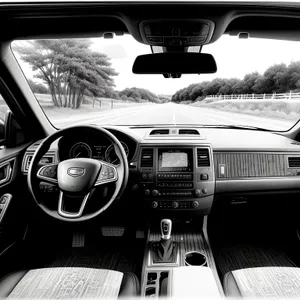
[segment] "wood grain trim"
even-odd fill
[[[259,153],[237,152],[214,152],[214,159],[216,174],[216,178],[240,178],[263,177],[282,177],[291,175],[291,171],[288,167],[287,161],[289,156],[300,156],[300,154],[271,153]],[[220,167],[221,165],[224,166],[224,174],[221,174]]]

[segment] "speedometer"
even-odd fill
[[[115,146],[111,145],[106,149],[105,156],[105,158],[107,162],[114,164],[119,164],[119,159],[116,154],[115,151],[114,147]],[[127,158],[129,154],[129,149],[127,145],[123,142],[120,142],[122,145],[125,151]]]
[[[83,142],[79,142],[75,144],[74,144],[71,149],[69,153],[69,157],[72,158],[80,158],[78,157],[87,158],[91,158],[92,156],[92,151],[89,145]]]

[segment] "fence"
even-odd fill
[[[126,100],[108,98],[92,97],[86,97],[85,95],[84,99],[83,104],[87,104],[93,107],[93,108],[106,109],[112,109],[116,107],[120,107],[135,104],[149,104],[149,102],[144,100],[139,100],[141,101],[137,102]],[[35,94],[36,98],[38,99],[39,103],[43,108],[46,107],[53,107],[52,95],[48,94]]]
[[[241,94],[221,95],[210,95],[206,96],[205,100],[213,100],[217,101],[222,100],[239,100],[237,99],[246,100],[253,100],[257,99],[262,100],[262,99],[277,100],[288,100],[295,99],[300,100],[300,93],[296,93],[291,92],[287,93],[283,93],[263,94]]]

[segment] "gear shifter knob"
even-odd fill
[[[169,219],[162,219],[160,224],[161,232],[161,239],[164,240],[169,240],[171,237],[172,225],[172,221]]]

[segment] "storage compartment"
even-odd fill
[[[170,273],[166,272],[162,272],[160,273],[159,286],[159,296],[161,297],[165,297],[167,296],[168,288],[168,274]]]
[[[205,255],[199,252],[195,251],[192,251],[185,254],[185,265],[188,266],[207,266],[207,260]]]
[[[169,271],[153,271],[147,273],[147,279],[145,289],[145,297],[166,297],[168,294],[168,289]]]
[[[157,277],[157,273],[155,272],[149,272],[147,276],[147,285],[154,284],[156,284]]]
[[[148,297],[155,297],[156,295],[156,288],[154,287],[147,287],[146,289],[145,296]]]

